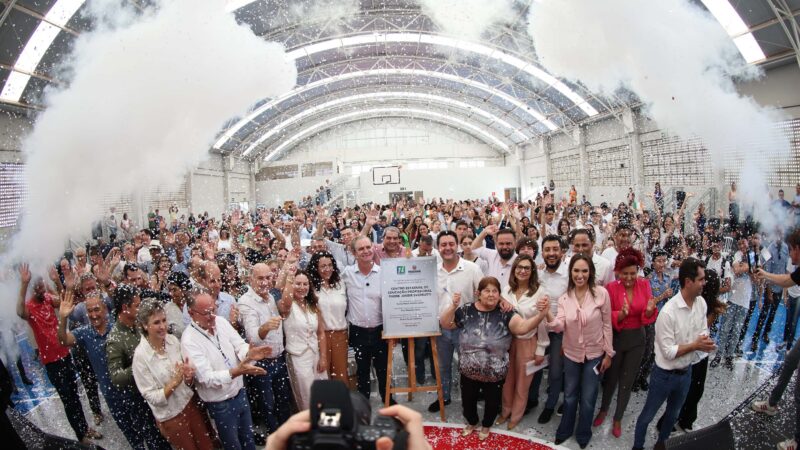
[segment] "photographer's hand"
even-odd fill
[[[405,430],[409,435],[407,443],[407,450],[432,450],[432,448],[425,438],[422,419],[422,415],[417,411],[401,405],[395,405],[379,410],[378,413],[385,416],[393,417],[400,421],[403,425]],[[376,441],[376,450],[392,450],[394,444],[389,438],[383,437]]]
[[[289,438],[294,434],[307,432],[311,429],[310,418],[310,413],[308,409],[296,414],[291,417],[273,433],[270,434],[267,441],[266,450],[287,450]]]

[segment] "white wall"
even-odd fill
[[[281,205],[286,201],[299,201],[302,197],[314,194],[316,189],[325,184],[325,179],[333,179],[335,176],[319,176],[315,177],[310,177],[256,182],[256,193],[257,203],[270,207]],[[354,179],[355,183],[359,180]]]
[[[440,124],[419,120],[389,118],[383,119],[378,118],[347,124],[324,132],[299,145],[274,164],[307,162],[332,161],[335,168],[337,162],[351,163],[381,161],[388,162],[422,159],[457,158],[495,158],[499,156],[496,150],[468,134]]]
[[[208,158],[200,163],[197,168],[193,170],[190,182],[190,197],[191,213],[200,214],[206,211],[213,216],[220,217],[232,199],[237,202],[242,201],[256,201],[250,195],[250,166],[247,162],[229,157],[225,157],[216,153],[209,153]],[[227,190],[228,198],[225,197],[226,191],[226,171],[227,173]]]
[[[736,88],[741,94],[753,97],[756,102],[763,106],[779,108],[791,118],[800,118],[800,66],[793,61],[785,65],[766,72],[764,76],[758,80],[739,83]]]
[[[376,186],[372,185],[372,173],[362,174],[360,178],[360,202],[389,203],[389,192],[410,191],[422,191],[425,199],[437,197],[457,199],[465,199],[488,198],[494,192],[497,197],[503,198],[504,189],[519,187],[519,166],[507,166],[503,167],[433,169],[427,170],[401,170],[400,177],[400,184]]]

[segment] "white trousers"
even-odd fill
[[[327,371],[320,373],[316,372],[319,359],[319,354],[308,349],[300,355],[288,354],[288,365],[291,385],[297,407],[300,412],[309,408],[310,400],[310,392],[311,386],[314,380],[328,379]]]

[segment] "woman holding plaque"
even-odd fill
[[[462,436],[467,436],[477,429],[479,419],[477,411],[478,394],[482,391],[485,399],[484,415],[478,437],[482,441],[488,437],[500,407],[502,387],[507,374],[509,361],[508,351],[511,344],[512,334],[523,335],[535,329],[543,319],[549,309],[546,299],[542,298],[537,305],[538,314],[528,319],[524,319],[514,311],[504,312],[499,308],[501,288],[499,281],[493,277],[483,277],[478,286],[478,300],[473,303],[460,305],[461,297],[460,293],[453,294],[451,303],[441,315],[440,324],[444,329],[460,329],[459,344],[462,404],[465,418],[468,424],[462,431]]]

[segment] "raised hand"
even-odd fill
[[[236,305],[235,304],[231,306],[231,309],[229,315],[229,323],[234,324],[238,323],[239,315],[239,311]]]
[[[60,283],[60,279],[57,270],[54,265],[49,267],[48,271],[49,279],[55,284],[58,286]]]
[[[19,265],[19,270],[21,283],[26,285],[29,284],[32,278],[31,272],[28,264],[27,263],[23,263]]]
[[[70,288],[63,293],[61,302],[59,306],[59,315],[61,319],[67,319],[73,311],[75,306],[74,303],[74,294]]]

